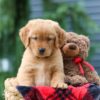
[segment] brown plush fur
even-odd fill
[[[90,43],[89,39],[85,36],[76,34],[77,33],[69,32],[69,34],[67,34],[67,38],[68,36],[69,38],[66,42],[62,49],[63,56],[64,60],[64,70],[66,75],[65,80],[67,82],[73,85],[79,84],[83,84],[88,82],[95,83],[99,84],[100,86],[100,79],[96,71],[91,71],[90,68],[83,64],[82,63],[83,70],[84,68],[85,75],[83,75],[80,73],[79,66],[73,62],[73,58],[79,56],[85,60],[85,59],[88,55],[88,54]]]
[[[66,39],[65,31],[55,22],[50,20],[36,19],[28,22],[28,24],[21,29],[19,34],[22,41],[25,46],[26,49],[23,56],[21,65],[18,71],[17,78],[19,85],[33,86],[31,85],[38,86],[43,85],[48,86],[59,87],[64,88],[62,87],[67,87],[66,83],[65,85],[64,82],[64,77],[63,62],[61,52],[59,48],[63,45]],[[45,52],[42,53],[41,54],[39,50],[42,49],[40,48],[45,49]]]

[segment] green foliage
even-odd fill
[[[10,1],[6,0],[0,0],[0,38],[4,36],[3,35],[11,34],[14,30],[14,19],[16,14],[15,11],[16,10],[15,5],[15,0],[8,0]]]
[[[45,8],[45,18],[51,19],[56,21],[60,23],[61,26],[67,30],[68,30],[68,29],[71,25],[72,30],[77,33],[79,34],[83,34],[88,35],[92,33],[97,30],[97,26],[90,18],[86,13],[82,7],[80,5],[76,4],[73,5],[63,4],[58,5],[60,4],[57,5],[57,3],[54,9],[52,8],[51,7],[51,12],[49,7],[49,5],[47,9],[47,6]],[[53,2],[52,5],[54,5]],[[49,8],[49,11],[48,9]]]
[[[22,54],[23,50],[23,46],[20,40],[19,35],[19,31],[18,31],[20,28],[21,27],[25,24],[28,19],[28,0],[0,0],[0,59],[4,58],[8,58],[13,66],[12,68],[12,72],[4,72],[6,73],[0,72],[0,100],[4,100],[3,96],[4,86],[4,80],[9,77],[14,77],[16,74],[18,68],[21,61]],[[1,65],[0,67],[2,67]]]
[[[28,18],[27,15],[28,17],[28,1],[26,0],[0,0],[0,53],[1,51],[0,55],[0,59],[1,58],[5,57],[11,60],[14,64],[15,68],[20,64],[18,62],[18,64],[15,62],[17,58],[17,61],[19,57],[19,60],[21,56],[16,54],[17,52],[18,54],[17,50],[19,50],[18,48],[20,47],[20,50],[23,51],[23,47],[20,45],[22,45],[18,40],[19,36],[18,33],[21,26],[25,24]]]
[[[16,9],[15,6],[15,0],[0,0],[0,46],[1,44],[0,48],[0,52],[2,52],[0,55],[0,56],[4,56],[8,54],[9,50],[11,50],[10,48],[8,51],[9,46],[11,46],[13,44],[10,37],[11,37],[14,31],[15,23],[14,21],[16,13],[15,15],[15,11]]]

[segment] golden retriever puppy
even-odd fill
[[[64,88],[68,86],[65,84],[64,83],[64,77],[63,62],[61,52],[59,48],[63,45],[66,39],[65,31],[60,27],[58,23],[50,20],[36,19],[28,22],[28,24],[21,29],[19,34],[22,41],[25,46],[26,49],[23,56],[21,65],[18,71],[17,77],[19,84],[19,85],[34,86],[46,86],[59,87]]]

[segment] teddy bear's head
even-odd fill
[[[67,58],[72,58],[78,56],[79,56],[84,59],[88,56],[88,53],[90,44],[90,40],[88,39],[89,38],[83,35],[79,35],[75,33],[71,32],[70,31],[67,35],[69,36],[67,36],[68,38],[65,44],[62,48],[63,56]]]

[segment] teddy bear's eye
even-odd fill
[[[71,42],[77,44],[77,42],[75,41],[73,41]]]
[[[67,41],[67,43],[70,43],[70,41]]]

